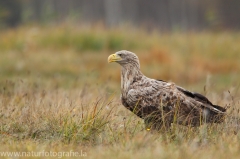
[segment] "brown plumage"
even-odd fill
[[[177,123],[183,125],[199,126],[203,123],[219,123],[223,121],[226,113],[226,109],[222,107],[213,104],[204,96],[200,94],[188,91],[185,89],[176,85],[173,83],[169,83],[161,80],[157,80],[149,78],[143,75],[140,70],[140,65],[138,57],[133,53],[129,51],[122,50],[113,54],[108,57],[108,62],[116,62],[120,64],[122,68],[121,73],[121,99],[122,103],[125,107],[144,120],[147,128],[151,128],[159,130],[163,127],[167,128],[173,123]]]

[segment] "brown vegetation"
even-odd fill
[[[177,33],[167,34],[156,33],[150,34],[139,30],[124,32],[121,28],[109,31],[102,28],[91,29],[66,26],[42,27],[22,27],[12,30],[2,31],[0,39],[0,51],[1,55],[0,62],[0,126],[1,146],[0,151],[52,151],[56,152],[73,150],[78,152],[82,150],[87,153],[87,158],[109,158],[113,156],[117,158],[218,158],[240,158],[239,111],[239,92],[240,64],[239,60],[240,40],[240,33],[189,33],[181,34]],[[123,107],[119,102],[120,90],[120,67],[115,64],[107,64],[108,55],[121,49],[126,49],[137,53],[140,59],[142,72],[149,77],[172,81],[191,90],[206,94],[213,103],[229,107],[226,121],[219,125],[204,125],[198,128],[182,127],[174,124],[171,132],[156,134],[145,130],[143,122]]]

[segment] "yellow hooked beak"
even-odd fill
[[[115,54],[111,54],[108,58],[108,63],[114,62],[122,60],[122,59],[119,55]]]

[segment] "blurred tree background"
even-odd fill
[[[216,28],[219,29],[240,29],[240,1],[238,0],[190,0],[152,0],[148,1],[144,0],[85,0],[0,0],[0,24],[1,28],[18,26],[19,24],[32,23],[48,23],[63,22],[67,20],[71,20],[75,22],[90,24],[101,23],[108,27],[114,27],[123,24],[128,24],[136,26],[141,26],[147,29],[157,29],[165,31],[173,31],[178,30],[182,31],[189,30],[200,30]]]
[[[113,90],[119,86],[120,74],[109,70],[116,68],[107,66],[106,58],[110,53],[124,49],[136,52],[141,60],[141,65],[144,73],[148,76],[157,79],[170,80],[188,87],[195,86],[200,91],[206,83],[207,74],[214,75],[216,85],[224,87],[226,83],[235,83],[239,89],[240,65],[239,61],[240,39],[240,0],[149,0],[31,0],[0,0],[0,74],[1,72],[0,83],[6,79],[29,79],[29,71],[33,81],[42,86],[49,82],[62,87],[70,88],[96,82],[104,84],[109,81],[108,86]],[[75,84],[73,78],[77,80]]]

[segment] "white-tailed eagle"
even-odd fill
[[[169,128],[171,123],[175,123],[183,125],[198,126],[204,123],[219,123],[223,121],[226,113],[226,109],[222,107],[213,104],[204,96],[198,93],[191,92],[183,88],[178,86],[173,83],[165,82],[166,81],[152,79],[144,76],[140,70],[140,65],[138,57],[133,53],[129,51],[124,50],[116,52],[108,57],[108,62],[116,62],[122,66],[121,75],[121,100],[123,105],[139,117],[143,119],[148,129],[152,128],[153,129],[159,130],[164,127]]]

